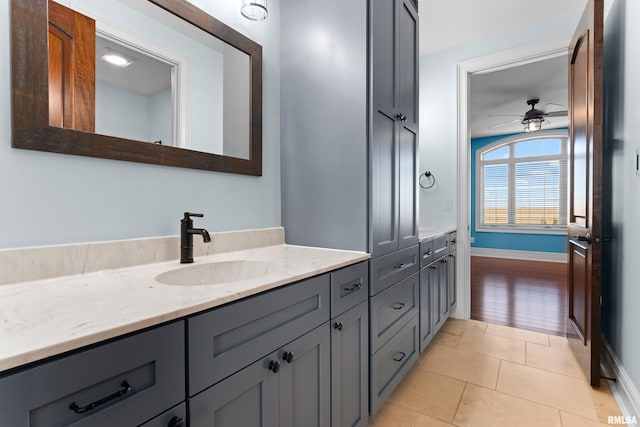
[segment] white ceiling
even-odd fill
[[[472,138],[485,136],[523,132],[523,126],[520,122],[521,116],[531,107],[525,102],[530,99],[540,99],[540,103],[535,108],[544,112],[567,110],[568,96],[567,82],[568,78],[568,59],[566,55],[556,58],[540,61],[503,70],[482,74],[472,74],[470,78],[470,109],[469,122]],[[566,117],[545,118],[541,129],[549,129],[569,126]],[[507,122],[517,120],[509,125],[492,128],[492,126]],[[490,117],[490,115],[506,115],[502,117]]]
[[[586,4],[587,0],[536,0],[534,4],[529,0],[420,0],[420,55],[437,52],[465,44],[476,43],[520,30],[531,31],[543,26],[544,22],[556,17],[567,17],[567,33],[571,33],[578,21]],[[470,112],[469,123],[472,137],[523,132],[523,125],[517,121],[510,125],[491,129],[494,125],[517,119],[528,110],[527,100],[537,98],[542,101],[535,107],[546,112],[565,110],[567,103],[567,60],[565,56],[485,74],[472,75],[470,83]],[[568,123],[566,117],[553,117],[543,123],[543,129],[566,127]],[[487,117],[491,115],[515,115],[512,117]],[[562,105],[545,105],[551,103]]]
[[[419,0],[420,28],[420,51],[421,55],[489,38],[520,29],[532,29],[553,17],[567,15],[575,17],[575,22],[571,23],[568,33],[572,31],[586,4],[586,0],[537,0],[533,2],[529,0]]]

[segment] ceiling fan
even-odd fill
[[[531,106],[531,109],[527,111],[522,115],[491,115],[488,117],[504,117],[509,116],[520,117],[517,119],[495,125],[489,128],[493,129],[514,123],[519,122],[524,125],[525,132],[531,132],[540,130],[543,122],[551,123],[552,122],[545,117],[563,117],[567,116],[568,112],[566,109],[557,111],[547,112],[535,108],[535,105],[539,103],[540,99],[532,99],[527,100],[527,104]],[[549,105],[555,105],[566,108],[566,106],[553,103],[547,103],[543,108]]]

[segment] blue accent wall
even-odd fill
[[[566,253],[566,235],[560,235],[539,234],[527,233],[485,232],[480,232],[476,231],[476,151],[484,147],[501,139],[518,134],[503,135],[478,138],[471,139],[471,235],[474,239],[474,243],[470,244],[472,248],[484,248],[528,251],[562,253]]]

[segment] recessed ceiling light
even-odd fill
[[[118,52],[111,49],[105,48],[102,53],[100,59],[106,62],[115,66],[123,68],[128,66],[135,62],[135,58],[129,56]]]

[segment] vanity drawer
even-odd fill
[[[371,372],[370,405],[372,417],[379,409],[418,358],[418,316],[415,316],[378,351],[372,358],[370,366]]]
[[[457,247],[457,233],[458,232],[454,231],[448,234],[449,242],[449,249],[450,251],[454,251]]]
[[[375,296],[370,299],[370,349],[372,355],[377,351],[414,316],[418,313],[419,299],[419,274],[417,273]]]
[[[191,396],[223,379],[310,330],[329,320],[330,310],[330,277],[328,273],[239,301],[187,319],[188,331],[189,395]]]
[[[441,235],[433,239],[433,258],[434,260],[442,257],[443,256],[448,254],[449,250],[449,238],[448,234],[444,234],[446,235]]]
[[[435,242],[431,239],[420,243],[420,268],[423,268],[430,264],[435,258],[433,243]]]
[[[26,370],[0,379],[0,426],[60,426],[64,425],[85,426],[114,426],[139,425],[185,400],[184,322],[180,321],[85,350]]]
[[[330,273],[331,281],[331,318],[335,317],[339,315],[362,302],[366,301],[368,297],[368,262],[365,261]]]
[[[415,273],[419,270],[419,244],[418,245],[371,260],[371,276],[370,295],[373,296]]]

